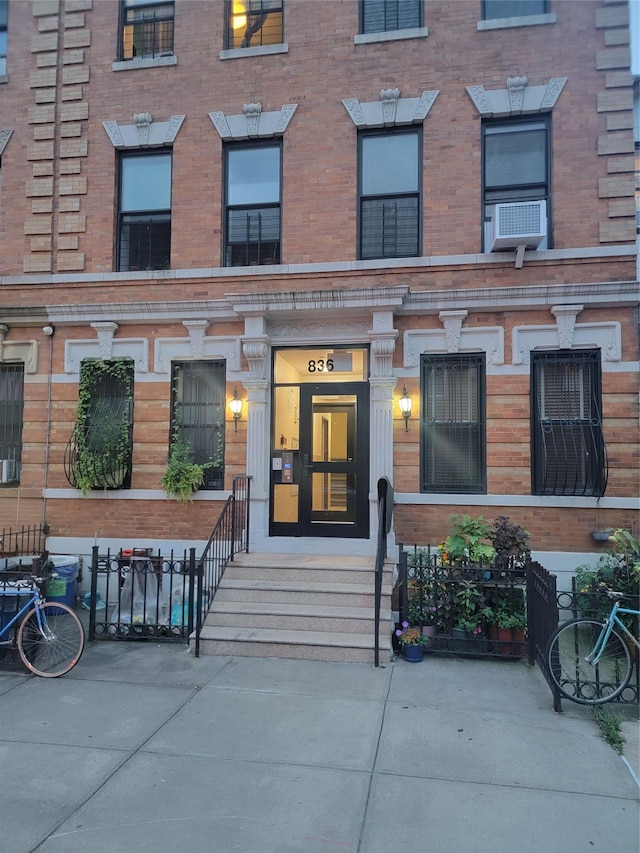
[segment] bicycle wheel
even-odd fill
[[[40,627],[35,607],[27,613],[20,625],[17,638],[18,651],[23,662],[28,669],[35,674],[44,677],[58,677],[70,671],[80,659],[84,648],[84,630],[78,617],[69,607],[63,604],[44,603],[40,608]]]
[[[557,629],[550,639],[547,651],[547,661],[551,677],[564,697],[579,704],[592,705],[602,704],[611,701],[621,694],[631,677],[632,666],[628,645],[615,630],[611,631],[597,664],[589,663],[588,656],[593,652],[603,627],[603,621],[582,618],[569,621]]]

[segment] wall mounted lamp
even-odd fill
[[[405,431],[408,431],[408,421],[410,417],[412,408],[412,398],[408,393],[405,385],[403,385],[403,390],[402,395],[399,400],[399,407],[405,422]]]
[[[229,407],[233,415],[234,421],[234,432],[237,432],[237,427],[238,421],[241,417],[243,404],[242,399],[238,397],[237,388],[238,387],[234,387],[234,392],[232,397],[229,403]]]

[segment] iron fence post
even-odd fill
[[[93,545],[92,550],[91,585],[90,602],[89,631],[89,635],[88,639],[92,641],[95,637],[96,612],[97,594],[98,562],[98,545]],[[108,600],[104,605],[108,607]]]

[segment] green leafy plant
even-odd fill
[[[594,718],[600,730],[602,738],[620,754],[622,754],[624,748],[625,740],[621,732],[620,725],[623,719],[621,715],[612,712],[596,705],[593,709]]]
[[[475,564],[490,564],[495,556],[495,549],[491,542],[493,530],[491,523],[485,520],[483,516],[473,517],[467,514],[453,517],[451,532],[439,548],[442,558],[446,562],[467,562]]]
[[[454,628],[477,634],[482,631],[482,624],[491,614],[491,609],[487,606],[483,592],[475,582],[470,580],[463,580],[458,584],[453,597],[452,607],[454,616]]]
[[[194,461],[190,445],[175,436],[170,445],[167,466],[160,483],[169,497],[174,496],[181,502],[187,502],[193,500],[194,493],[204,482],[205,473],[208,469],[217,466],[214,461],[201,464]]]
[[[524,595],[523,590],[518,588],[508,589],[498,589],[497,599],[494,603],[487,618],[487,622],[502,629],[523,630],[526,626],[526,615]]]
[[[395,634],[403,645],[416,645],[427,646],[431,639],[420,632],[419,628],[410,626],[407,621],[402,622],[402,627],[396,630]]]
[[[127,359],[85,359],[82,364],[76,408],[76,424],[74,430],[74,459],[71,467],[72,483],[85,494],[96,488],[114,488],[121,485],[129,472],[131,464],[131,429],[133,402],[133,363]],[[118,393],[105,394],[101,391],[110,382]]]

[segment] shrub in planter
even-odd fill
[[[453,516],[451,532],[439,548],[443,562],[455,563],[490,564],[495,556],[495,549],[491,543],[492,525],[482,516],[474,517],[466,515]]]
[[[216,466],[214,462],[199,464],[194,461],[190,446],[183,441],[176,438],[171,445],[166,469],[161,481],[162,486],[168,496],[174,496],[181,502],[192,501],[194,493],[203,483],[206,469]]]
[[[493,530],[490,535],[495,552],[495,566],[502,570],[506,569],[523,568],[530,555],[530,550],[528,545],[529,533],[520,525],[511,521],[507,516],[498,516],[494,522]]]

